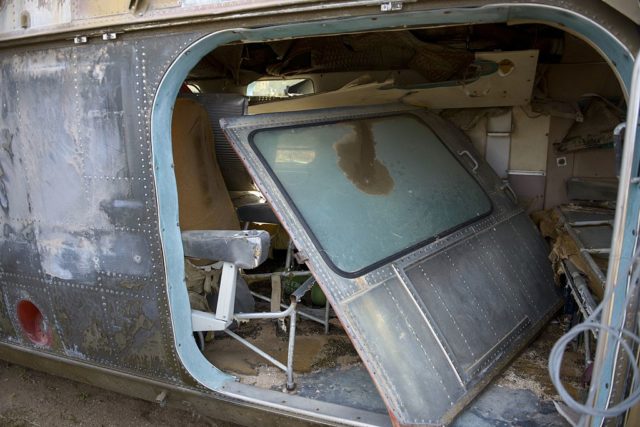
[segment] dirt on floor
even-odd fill
[[[162,407],[157,404],[140,400],[0,361],[0,427],[37,426],[171,426],[189,427],[196,426],[231,427],[229,424],[203,417],[194,412]],[[494,382],[494,388],[517,391],[529,390],[541,401],[559,400],[548,376],[547,359],[551,347],[569,326],[565,317],[560,316],[549,323],[534,342],[525,349]],[[356,366],[360,360],[338,323],[333,323],[329,335],[324,335],[321,326],[304,320],[299,325],[295,357],[297,375],[316,372],[323,369]],[[215,364],[237,375],[242,382],[268,389],[282,388],[285,380],[284,373],[245,348],[235,340],[226,336],[216,338],[208,344],[205,353]],[[251,322],[240,326],[236,331],[250,341],[267,349],[284,363],[286,357],[286,334],[280,332],[272,322]],[[569,392],[580,400],[587,390],[582,378],[584,371],[584,356],[577,346],[569,346],[560,375]],[[481,404],[482,397],[476,403]]]
[[[569,319],[565,316],[559,316],[548,324],[534,341],[525,349],[521,353],[496,380],[497,385],[515,389],[522,389],[531,390],[539,399],[561,401],[549,376],[548,369],[548,356],[554,344],[569,328]],[[575,400],[583,400],[586,396],[588,389],[583,380],[585,369],[585,363],[583,349],[572,343],[565,351],[560,376],[565,387]]]
[[[296,373],[307,373],[323,368],[334,367],[338,364],[344,365],[360,363],[358,356],[349,339],[338,323],[337,319],[332,319],[329,333],[325,335],[323,331],[323,326],[313,322],[305,320],[298,323],[294,353],[294,369]],[[257,375],[260,367],[264,365],[270,365],[260,355],[247,349],[242,343],[230,337],[222,334],[206,345],[205,356],[216,366],[225,371],[242,376]],[[279,329],[276,323],[271,320],[260,320],[241,324],[235,331],[254,345],[271,355],[283,364],[287,363],[288,334]]]
[[[168,426],[193,427],[197,426],[216,427],[228,427],[228,424],[206,419],[197,414],[159,405],[58,377],[35,371],[0,361],[0,427],[11,427],[48,426],[54,427],[81,426],[133,426],[137,427]]]

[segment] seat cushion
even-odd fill
[[[216,159],[213,136],[207,112],[198,102],[188,99],[178,99],[174,107],[172,123],[172,141],[174,162],[178,193],[179,211],[180,230],[240,230],[240,225]]]

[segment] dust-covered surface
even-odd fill
[[[349,339],[338,325],[337,319],[332,319],[332,326],[328,335],[324,335],[322,325],[306,320],[298,321],[294,355],[294,370],[298,375],[328,368],[343,367],[361,363]],[[213,341],[207,344],[205,351],[205,355],[214,365],[239,377],[242,382],[253,385],[258,381],[255,377],[274,376],[270,364],[256,353],[249,350],[237,340],[225,335],[218,335]],[[288,333],[282,332],[274,321],[266,320],[260,320],[241,324],[236,332],[286,365],[288,345]],[[273,372],[280,374],[279,379],[284,386],[285,377],[284,372],[277,369]]]
[[[457,418],[454,423],[456,427],[514,425],[541,426],[567,426],[566,421],[557,413],[553,401],[561,401],[548,375],[548,356],[553,345],[568,327],[565,318],[561,316],[549,323],[540,334]],[[300,396],[354,407],[380,413],[386,412],[385,406],[365,368],[342,329],[334,318],[330,333],[324,336],[321,326],[307,320],[300,320],[294,364],[297,387],[293,393]],[[283,391],[286,380],[284,372],[275,367],[231,338],[218,338],[208,345],[205,354],[217,366],[237,376],[241,382],[262,388]],[[260,321],[241,325],[237,332],[281,361],[286,362],[286,334],[276,332],[276,325],[270,321]],[[569,346],[561,372],[561,377],[567,389],[577,400],[583,400],[587,388],[582,381],[584,370],[584,355],[575,347]]]
[[[559,318],[553,320],[543,331],[540,336],[515,359],[496,381],[497,385],[514,389],[523,389],[530,390],[541,400],[559,400],[559,397],[551,381],[548,371],[548,357],[552,347],[567,329],[568,324]],[[569,393],[577,400],[583,400],[587,389],[583,383],[582,379],[585,368],[585,364],[583,352],[570,345],[565,354],[560,376]]]
[[[228,427],[226,423],[206,419],[194,412],[189,412],[152,403],[32,370],[0,361],[0,427],[59,426],[170,426],[193,427],[197,426]]]
[[[455,427],[500,426],[512,425],[525,426],[546,426],[563,427],[569,425],[554,407],[554,401],[561,402],[548,374],[548,356],[554,344],[566,330],[568,326],[564,318],[555,319],[546,326],[536,340],[529,345],[458,417],[453,424]],[[584,369],[584,355],[577,348],[570,346],[565,355],[560,377],[568,391],[579,401],[585,398],[587,389],[582,380]]]
[[[223,422],[202,417],[196,413],[170,408],[163,408],[155,404],[64,379],[0,361],[0,426],[143,426],[229,426]],[[459,416],[454,423],[456,427],[514,425],[541,426],[567,426],[555,409],[552,402],[559,399],[547,373],[547,359],[551,347],[568,326],[563,322],[554,319],[543,331],[538,338],[517,357],[504,372],[481,393]],[[385,407],[372,381],[341,328],[334,318],[329,335],[323,335],[321,326],[307,320],[301,320],[296,355],[296,395],[355,407],[381,413],[385,413]],[[237,347],[234,339],[219,337],[207,345],[207,356],[218,361],[229,370],[232,366],[242,382],[271,390],[284,390],[285,374],[245,348]],[[286,347],[286,335],[276,331],[275,325],[268,322],[251,322],[242,326],[238,332],[255,343],[259,343],[283,361]],[[584,363],[582,354],[570,346],[566,354],[561,376],[568,390],[579,400],[583,399],[586,389],[582,382]]]
[[[325,335],[323,326],[303,318],[298,324],[294,356],[294,377],[297,387],[292,393],[299,396],[381,413],[386,413],[385,405],[380,397],[372,380],[358,356],[350,341],[336,319],[332,319],[329,333]],[[286,377],[283,371],[271,365],[259,355],[249,350],[236,340],[227,336],[219,336],[212,342],[207,344],[205,355],[216,366],[236,376],[242,383],[272,390],[285,391]],[[250,321],[241,325],[236,332],[283,363],[286,363],[288,335],[281,331],[273,320]]]

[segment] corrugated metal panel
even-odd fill
[[[203,105],[209,115],[214,136],[215,149],[218,163],[228,190],[231,191],[250,191],[255,190],[254,184],[245,167],[235,151],[229,143],[220,126],[220,119],[223,118],[246,115],[248,101],[246,97],[238,94],[228,93],[206,93],[189,95],[195,99]]]

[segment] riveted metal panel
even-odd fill
[[[378,268],[353,278],[330,265],[283,188],[250,143],[249,136],[258,129],[315,125],[351,120],[398,116],[413,114],[423,120],[453,153],[473,152],[471,145],[457,128],[433,114],[403,106],[383,106],[331,109],[223,119],[223,128],[299,249],[308,259],[308,264],[331,302],[378,387],[393,418],[403,425],[438,425],[448,422],[515,353],[531,339],[558,306],[560,301],[553,279],[545,245],[532,223],[520,209],[515,207],[502,190],[500,181],[488,164],[461,161],[491,199],[492,213],[386,263]],[[323,205],[323,212],[330,218],[332,206]]]
[[[16,335],[6,337],[7,342],[16,343],[28,348],[44,351],[49,351],[60,352],[61,348],[60,337],[55,327],[55,306],[52,304],[50,294],[50,284],[45,282],[38,282],[37,278],[29,275],[19,274],[20,275],[4,274],[0,277],[0,287],[2,287],[7,311]],[[50,338],[50,347],[35,344],[23,329],[19,321],[17,313],[17,308],[19,303],[25,300],[29,301],[39,309],[45,326],[44,331]]]
[[[2,118],[0,122],[0,217],[4,231],[0,237],[0,298],[0,340],[64,357],[176,383],[183,383],[185,376],[175,352],[168,305],[157,216],[149,128],[151,98],[168,63],[193,35],[131,38],[123,37],[113,41],[32,49],[0,56],[0,102]],[[52,336],[51,345],[37,346],[23,333],[16,311],[17,303],[26,298],[38,307]]]
[[[11,322],[7,308],[7,304],[6,299],[4,293],[0,287],[0,339],[6,340],[10,340],[15,337],[15,331]]]

